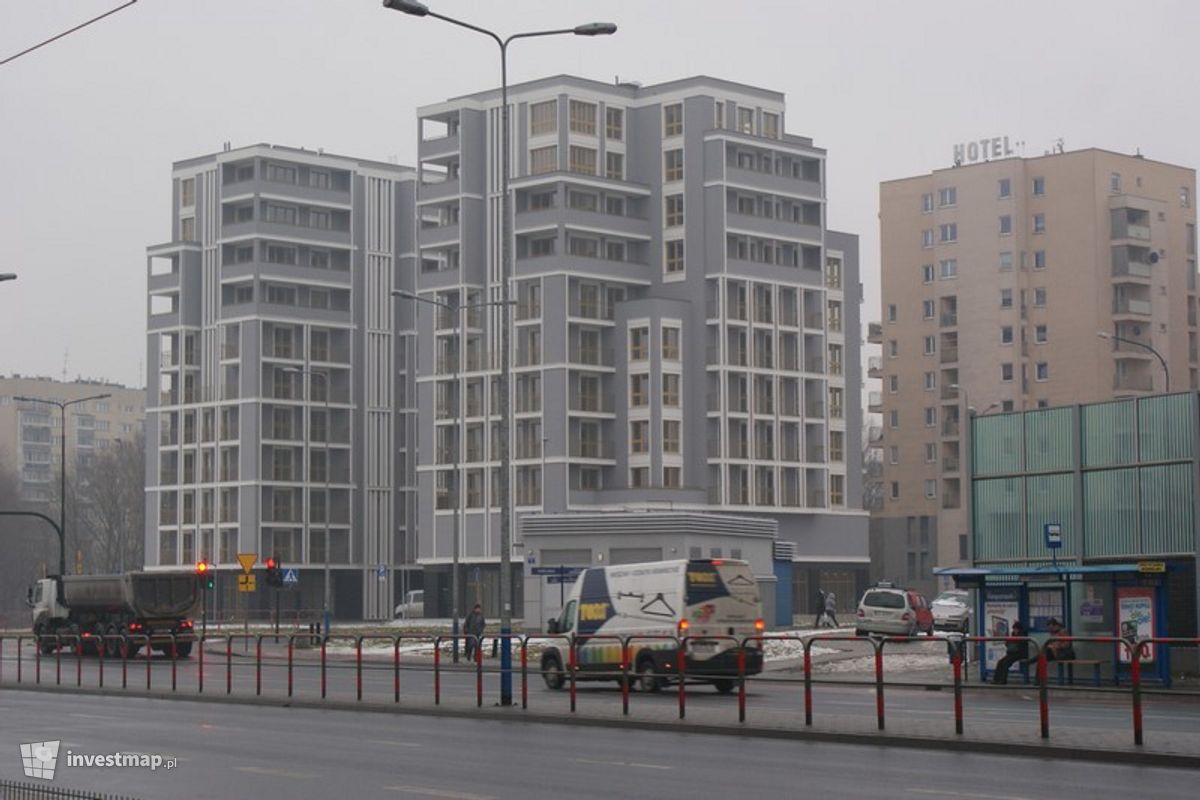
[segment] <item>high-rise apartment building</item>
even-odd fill
[[[785,133],[782,94],[703,76],[646,87],[559,76],[509,87],[514,233],[512,435],[514,514],[615,510],[700,509],[777,519],[780,539],[795,543],[797,600],[806,611],[817,581],[849,600],[866,579],[866,520],[861,508],[858,238],[826,229],[826,154],[809,139]],[[499,309],[500,283],[500,92],[492,89],[419,109],[417,292],[449,306],[469,305],[460,332],[458,315],[423,303],[417,310],[418,514],[427,609],[446,615],[454,532],[459,529],[465,598],[499,608]],[[455,527],[454,486],[465,488],[461,528]],[[518,544],[512,557],[518,571],[525,559]]]
[[[274,556],[299,569],[300,585],[286,597],[284,608],[320,609],[324,565],[331,564],[333,609],[340,618],[390,618],[400,569],[413,561],[410,434],[413,428],[406,371],[412,331],[390,291],[412,288],[413,172],[404,167],[298,149],[257,144],[175,163],[170,242],[148,248],[148,362],[146,559],[151,566],[188,565],[203,557],[218,565],[220,607],[231,606],[238,553]],[[265,591],[250,602],[266,607]]]
[[[873,550],[886,554],[883,574],[933,589],[932,569],[968,561],[970,512],[966,466],[969,415],[1020,411],[1164,391],[1169,368],[1171,389],[1196,388],[1198,363],[1194,170],[1097,148],[1030,158],[1010,157],[936,170],[929,174],[881,183],[882,321],[871,325],[870,340],[882,345],[882,355],[871,362],[870,374],[883,382],[869,406],[883,415],[883,509],[872,521]]]

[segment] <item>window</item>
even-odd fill
[[[1191,208],[1190,197],[1190,192],[1189,187],[1185,186],[1180,188],[1179,200],[1181,208]]]
[[[1036,287],[1034,290],[1034,306],[1039,307],[1043,307],[1046,305],[1047,291],[1044,287]]]
[[[938,460],[937,443],[926,443],[925,448],[925,459],[926,463],[937,463]]]
[[[647,360],[649,356],[649,349],[650,335],[648,327],[634,327],[629,329],[629,354],[630,360],[636,361],[643,360]]]
[[[680,453],[680,435],[681,423],[677,420],[664,420],[662,424],[663,428],[663,432],[662,449],[664,453]]]
[[[681,135],[683,131],[683,107],[681,103],[663,106],[664,133],[664,137]]]
[[[661,331],[662,335],[662,356],[663,360],[679,360],[680,356],[680,329],[675,327],[670,327],[664,326]]]
[[[1013,267],[1013,254],[1009,251],[999,253],[999,269],[1004,272],[1011,271]]]
[[[309,186],[314,188],[325,189],[329,189],[331,184],[331,177],[329,172],[321,170],[310,170],[309,175]]]
[[[936,372],[930,371],[926,371],[924,374],[924,386],[927,391],[936,389],[937,383],[937,376]]]
[[[645,488],[649,486],[649,467],[635,467],[630,470],[630,488]]]
[[[266,221],[276,223],[295,225],[297,218],[297,209],[293,207],[279,205],[268,203],[266,206]]]
[[[898,341],[893,339],[888,341],[888,351],[889,357],[894,358],[898,356]]]
[[[925,489],[925,498],[936,498],[936,479],[926,479],[924,483]]]
[[[1045,194],[1045,177],[1034,177],[1032,187],[1033,194],[1036,196],[1041,196]]]
[[[649,395],[650,377],[646,374],[634,374],[630,376],[630,403],[631,407],[644,407],[649,405]]]
[[[1002,235],[1012,235],[1012,220],[1011,215],[1003,215],[999,217],[999,234]]]
[[[928,299],[923,301],[923,311],[922,318],[925,320],[933,319],[935,316],[936,302]]]
[[[610,151],[606,152],[605,161],[606,169],[605,176],[610,179],[617,180],[624,180],[624,154]]]
[[[1034,252],[1034,262],[1033,266],[1035,270],[1042,270],[1046,268],[1046,254],[1044,250],[1039,250]]]
[[[898,392],[899,381],[899,377],[893,374],[888,376],[889,392],[894,393]]]
[[[1014,410],[1014,402],[1011,400],[1004,400],[1001,404],[1001,411],[1006,413]]]
[[[1033,233],[1038,234],[1045,232],[1045,215],[1041,213],[1033,215]]]
[[[1009,178],[1003,178],[998,180],[998,197],[1003,199],[1011,197],[1011,182]]]
[[[715,129],[725,129],[725,103],[718,99],[715,103]]]
[[[897,320],[897,308],[896,304],[887,304],[887,321],[890,323],[895,323]]]
[[[1011,382],[1013,379],[1013,363],[1001,363],[1001,380],[1004,382]]]
[[[927,407],[924,409],[925,423],[926,427],[934,427],[937,423],[937,407]]]
[[[899,447],[894,445],[889,447],[889,464],[898,464],[900,459],[899,458]]]
[[[600,250],[600,243],[598,239],[588,237],[574,236],[569,236],[568,241],[568,251],[570,255],[589,258],[598,258]]]
[[[927,248],[933,247],[934,243],[934,231],[931,229],[924,229],[922,232],[922,240],[921,238],[922,247]]]
[[[605,113],[606,123],[606,139],[619,141],[623,140],[623,110],[618,108],[606,107]]]
[[[941,280],[957,278],[957,259],[944,259],[939,262]]]
[[[580,174],[597,175],[597,149],[572,145],[569,149],[569,171]]]
[[[576,100],[569,100],[569,131],[589,135],[596,135],[596,112],[597,108],[595,104]]]
[[[331,216],[328,211],[314,210],[309,210],[309,227],[320,229],[330,229],[331,225]]]
[[[574,209],[593,212],[598,211],[599,205],[599,196],[593,193],[568,190],[568,207]]]
[[[636,454],[649,452],[649,441],[648,437],[649,425],[649,420],[638,420],[630,423],[630,452]]]
[[[1044,324],[1035,326],[1035,343],[1041,344],[1048,342],[1048,326]]]
[[[1036,380],[1041,381],[1046,381],[1049,377],[1049,368],[1047,362],[1038,362],[1036,365]]]
[[[664,466],[663,471],[663,488],[680,488],[682,485],[682,468],[677,466],[673,467],[669,466]]]
[[[765,137],[775,139],[779,138],[779,115],[768,112],[764,112],[762,116],[762,135]]]
[[[674,227],[683,225],[684,221],[684,200],[682,194],[666,195],[665,202],[665,225],[668,227]]]
[[[195,217],[187,217],[180,220],[180,237],[182,241],[196,241],[195,224]]]
[[[529,242],[529,256],[533,258],[553,255],[555,251],[555,245],[556,239],[552,237],[531,239]]]
[[[665,271],[668,273],[682,273],[684,270],[684,244],[683,240],[670,240],[665,243]]]
[[[1119,193],[1121,190],[1121,174],[1115,172],[1110,174],[1110,190],[1115,193]]]
[[[737,128],[740,133],[751,135],[754,133],[754,109],[738,107],[737,112]]]
[[[935,276],[934,267],[932,264],[922,265],[922,283],[927,284],[933,283]]]
[[[921,208],[923,213],[932,212],[934,207],[933,193],[925,193],[921,195]]]
[[[296,183],[296,170],[294,167],[277,164],[272,164],[268,163],[266,171],[267,180],[275,182],[288,183]]]
[[[956,187],[947,187],[939,190],[939,207],[953,206],[956,205]]]
[[[1009,345],[1013,343],[1013,326],[1001,326],[1001,345]]]
[[[535,175],[556,171],[558,169],[557,146],[552,145],[547,147],[537,148],[530,151],[530,174]]]
[[[889,427],[895,429],[899,427],[899,413],[897,409],[893,409],[889,411]]]
[[[605,213],[615,216],[625,216],[626,207],[624,197],[610,195],[606,195],[605,200]]]
[[[1000,290],[1000,308],[1012,308],[1013,302],[1012,288],[1006,288]]]
[[[328,268],[330,264],[330,255],[329,251],[319,250],[310,250],[308,256],[308,263],[310,267],[319,268]]]
[[[892,481],[890,485],[890,495],[892,499],[899,499],[900,495],[900,489],[898,481]]]
[[[925,355],[932,355],[936,353],[936,336],[924,336],[924,351]]]
[[[556,99],[530,105],[530,135],[534,136],[553,133],[557,130]]]
[[[940,241],[944,243],[957,241],[957,227],[956,223],[944,223],[939,226]]]
[[[680,405],[680,376],[673,373],[664,373],[662,376],[662,405],[665,407],[678,408]]]
[[[664,181],[683,180],[683,149],[675,149],[664,152]]]
[[[195,205],[195,178],[181,179],[180,186],[180,203],[181,207],[186,207]]]
[[[267,245],[265,259],[268,263],[285,264],[295,264],[296,260],[297,252],[296,248],[276,245]]]

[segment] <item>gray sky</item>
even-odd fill
[[[67,374],[138,384],[145,369],[145,248],[169,235],[170,164],[179,159],[262,141],[411,164],[415,155],[415,107],[499,84],[498,49],[482,36],[439,22],[386,11],[374,0],[143,0],[127,10],[0,68],[0,272],[18,272],[20,280],[0,285],[0,372],[60,376],[68,350]],[[1040,155],[1062,136],[1068,149],[1097,146],[1190,166],[1200,163],[1200,110],[1194,49],[1200,2],[1051,2],[933,2],[602,0],[429,0],[430,7],[503,33],[600,21],[618,23],[616,36],[597,39],[565,37],[516,43],[509,56],[512,82],[560,73],[652,83],[703,73],[785,92],[788,132],[809,136],[829,151],[829,224],[862,236],[866,320],[878,318],[877,183],[949,165],[954,142],[1001,134],[1026,142],[1025,155]],[[121,0],[4,0],[0,12],[0,59],[120,4]]]

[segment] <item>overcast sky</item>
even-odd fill
[[[137,5],[0,68],[0,272],[18,272],[20,280],[0,285],[0,374],[63,375],[94,377],[140,386],[145,372],[145,247],[169,238],[170,166],[176,160],[262,141],[409,164],[415,159],[416,107],[499,84],[498,50],[488,39],[437,21],[383,10],[377,0],[140,0]],[[1200,163],[1200,109],[1195,54],[1199,2],[1048,2],[933,2],[602,0],[429,0],[430,7],[503,33],[600,21],[616,22],[619,32],[605,39],[566,37],[517,42],[509,56],[512,83],[557,73],[654,83],[702,73],[785,92],[788,132],[811,137],[828,151],[829,225],[861,235],[866,299],[863,320],[879,318],[878,182],[950,165],[953,143],[1001,134],[1026,142],[1025,155],[1040,155],[1062,137],[1068,150],[1096,146],[1190,166]],[[122,0],[4,0],[0,8],[0,59],[118,5]]]

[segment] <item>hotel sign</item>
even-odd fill
[[[953,148],[954,164],[972,163],[1008,157],[1014,155],[1008,136],[985,138],[963,143],[955,144]]]

